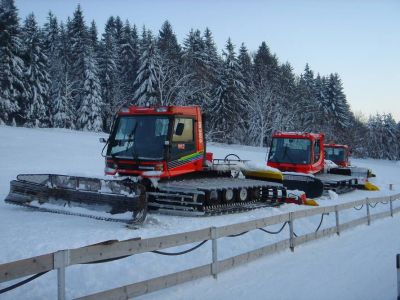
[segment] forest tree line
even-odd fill
[[[0,125],[65,128],[80,130],[109,132],[115,115],[122,107],[129,105],[199,105],[207,116],[206,129],[208,141],[264,146],[268,145],[272,133],[277,130],[288,131],[323,132],[327,140],[350,145],[355,155],[375,158],[400,159],[400,123],[396,123],[391,114],[377,114],[368,118],[357,116],[350,110],[339,74],[335,73],[324,75],[316,74],[307,63],[302,74],[296,76],[289,62],[281,63],[276,54],[272,53],[266,43],[262,42],[256,51],[249,51],[243,43],[236,48],[229,37],[222,53],[218,52],[211,30],[207,28],[203,31],[191,29],[181,45],[178,41],[171,24],[166,20],[157,34],[144,27],[139,29],[128,21],[122,21],[118,16],[109,18],[100,39],[95,21],[87,23],[79,5],[71,18],[61,22],[50,12],[43,26],[39,26],[33,13],[20,22],[14,0],[0,0]]]

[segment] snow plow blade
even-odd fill
[[[145,189],[142,185],[129,180],[111,180],[83,177],[49,174],[19,174],[16,180],[11,181],[10,186],[10,191],[5,200],[6,203],[14,204],[33,208],[40,207],[44,204],[49,204],[65,206],[81,207],[86,209],[108,213],[114,215],[128,212],[132,212],[132,218],[129,223],[139,224],[143,222],[146,216],[147,210],[147,201]],[[52,212],[52,209],[40,209],[42,210]]]
[[[376,175],[372,173],[373,172],[369,169],[360,167],[340,167],[336,168],[332,168],[327,171],[331,174],[342,175],[349,176],[353,176],[363,178],[367,178],[376,177]]]
[[[313,199],[307,199],[304,201],[304,205],[313,206],[319,206],[319,204]]]
[[[264,170],[243,170],[242,172],[246,178],[252,179],[263,180],[274,182],[282,183],[283,181],[283,175],[280,171]]]
[[[324,189],[324,185],[321,180],[312,175],[297,173],[275,171],[263,170],[245,170],[242,171],[246,178],[282,183],[289,190],[296,190],[303,191],[306,195],[308,197],[314,198],[322,196]],[[294,203],[298,204],[296,200]]]
[[[380,190],[379,187],[378,187],[370,182],[365,182],[365,183],[362,187],[363,189],[371,191],[378,191]]]

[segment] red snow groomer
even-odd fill
[[[289,190],[298,189],[304,191],[308,197],[318,197],[322,195],[325,190],[332,190],[338,193],[348,192],[357,188],[372,189],[371,184],[365,184],[365,179],[361,179],[359,175],[354,175],[349,168],[343,168],[331,167],[325,164],[324,137],[323,133],[287,132],[277,132],[273,134],[267,165],[278,169],[283,172],[283,183]]]
[[[349,158],[350,154],[350,150],[349,146],[340,144],[328,143],[330,144],[324,144],[325,150],[325,159],[330,160],[340,167],[349,167],[350,165]]]
[[[119,111],[108,139],[101,139],[105,144],[105,173],[114,177],[103,179],[50,174],[38,175],[20,175],[11,184],[10,192],[6,199],[9,203],[51,211],[55,211],[41,205],[47,203],[82,206],[112,213],[133,212],[134,222],[143,222],[147,208],[177,214],[208,215],[230,213],[274,205],[293,200],[288,197],[286,188],[282,184],[265,179],[273,175],[282,176],[277,170],[257,170],[258,179],[242,177],[234,178],[231,174],[245,169],[245,161],[228,159],[213,159],[213,154],[206,151],[203,121],[200,107],[165,106],[161,107],[142,107],[132,106]]]
[[[149,208],[160,211],[196,215],[227,213],[276,204],[287,201],[286,189],[280,183],[246,178],[232,178],[232,171],[242,171],[244,162],[240,160],[222,159],[213,159],[213,154],[206,151],[206,145],[202,115],[200,107],[167,106],[163,107],[140,107],[132,106],[119,112],[107,143],[105,174],[133,177],[137,178],[140,183],[146,187]]]
[[[324,145],[325,149],[325,159],[334,162],[339,167],[332,170],[337,174],[350,175],[357,176],[362,178],[366,178],[375,177],[375,176],[370,169],[360,167],[352,166],[349,159],[351,154],[350,147],[346,145],[330,143]]]

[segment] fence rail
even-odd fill
[[[208,240],[212,240],[212,262],[205,265],[143,281],[86,296],[78,299],[124,299],[145,294],[192,280],[211,275],[215,277],[219,273],[269,254],[275,253],[289,248],[293,251],[295,247],[320,238],[333,235],[362,224],[370,224],[375,220],[393,215],[400,212],[400,207],[393,209],[393,201],[400,199],[400,194],[390,196],[370,198],[336,205],[301,210],[220,227],[213,227],[181,233],[145,239],[137,238],[121,241],[108,241],[80,248],[63,250],[48,254],[37,256],[0,265],[0,283],[56,269],[58,273],[58,299],[65,299],[65,268],[72,265],[100,262],[105,262],[137,254],[169,248],[188,244],[204,242]],[[238,255],[222,260],[218,260],[218,239],[225,237],[234,237],[256,229],[261,229],[266,232],[273,233],[262,229],[265,227],[284,223],[280,231],[289,223],[289,237],[285,239],[272,244]],[[335,226],[323,229],[297,236],[294,230],[294,220],[321,215],[321,224],[325,214],[335,212]],[[366,216],[344,223],[340,223],[340,212],[354,208],[364,211]],[[389,211],[372,214],[370,208],[374,208],[378,203],[389,204]]]

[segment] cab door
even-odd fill
[[[313,144],[312,163],[312,167],[314,172],[319,172],[323,169],[324,165],[324,160],[323,162],[324,157],[323,152],[324,150],[322,144],[321,139],[317,138],[318,139],[315,139]]]
[[[174,161],[185,157],[196,152],[195,138],[195,134],[194,125],[195,125],[194,118],[188,117],[179,117],[174,118],[173,130],[172,134],[171,145],[171,160]]]

